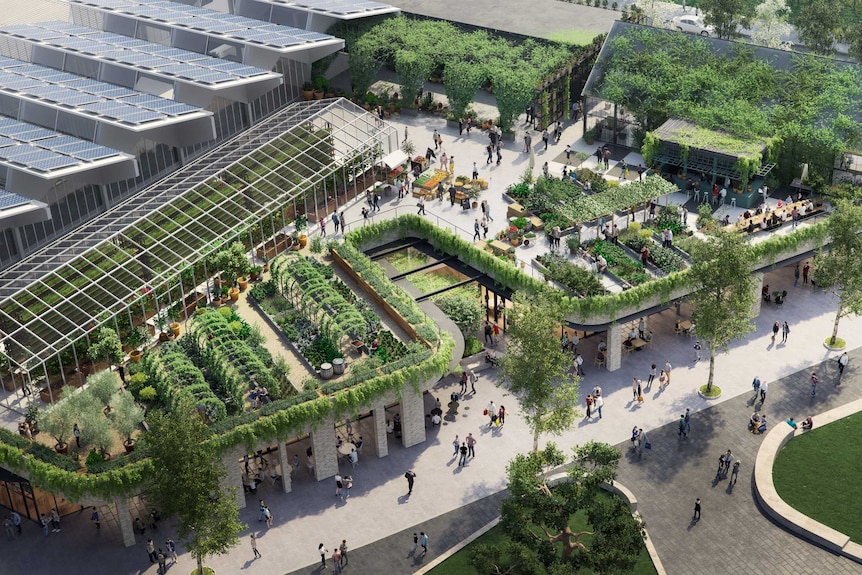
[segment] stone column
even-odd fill
[[[422,391],[417,392],[412,385],[409,384],[404,387],[402,394],[402,441],[405,449],[426,441],[424,401]]]
[[[136,543],[132,519],[130,514],[127,500],[123,498],[118,497],[113,500],[116,510],[117,519],[121,530],[125,547],[130,547],[135,545]]]
[[[334,421],[331,415],[319,423],[318,430],[311,433],[311,442],[315,464],[315,477],[317,481],[334,476],[338,471],[338,456],[334,431]]]
[[[288,459],[288,455],[286,445],[283,441],[280,440],[278,446],[278,451],[282,469],[282,480],[283,492],[287,493],[291,492],[292,486],[292,473],[293,467],[292,462]]]
[[[607,337],[606,364],[608,371],[615,371],[621,368],[622,346],[622,326],[615,323],[607,331]]]
[[[376,454],[380,458],[388,456],[388,440],[386,430],[386,419],[385,402],[381,399],[376,401],[372,405],[372,423],[373,443]]]
[[[753,273],[752,276],[753,280],[754,298],[752,309],[752,316],[755,318],[760,315],[762,302],[762,289],[764,285],[764,273]]]
[[[222,489],[234,489],[237,506],[241,509],[246,508],[246,503],[242,477],[242,469],[239,461],[246,453],[244,447],[235,447],[223,456],[223,462],[226,467],[226,475],[223,479],[222,484]]]

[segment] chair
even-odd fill
[[[605,359],[603,358],[596,357],[594,361],[594,365],[598,367],[604,367],[605,363]]]
[[[676,336],[680,335],[684,331],[677,323],[674,328],[674,332]]]

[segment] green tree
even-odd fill
[[[119,364],[123,359],[124,356],[121,343],[116,331],[108,327],[101,327],[97,333],[94,341],[88,349],[88,354],[91,360],[95,362],[106,361],[113,365]]]
[[[784,0],[767,0],[756,6],[751,35],[752,42],[775,49],[790,49],[790,44],[783,40],[790,33],[791,28],[787,21],[789,9]]]
[[[545,568],[541,569],[530,563],[522,552],[516,559],[521,565],[510,573],[573,573],[585,568],[597,573],[619,573],[631,570],[644,546],[644,528],[641,520],[633,517],[625,501],[619,498],[596,497],[603,483],[611,483],[615,478],[621,451],[609,445],[593,442],[574,448],[574,456],[567,469],[568,479],[552,488],[546,483],[545,472],[566,463],[566,456],[551,442],[543,450],[514,457],[507,469],[509,497],[502,504],[501,526],[514,543],[535,551]],[[574,532],[569,525],[572,515],[584,511],[592,531]],[[512,566],[496,565],[499,574]],[[485,548],[485,557],[492,557]]]
[[[511,130],[515,119],[526,107],[534,96],[534,89],[536,85],[536,78],[533,72],[522,67],[509,68],[498,66],[492,73],[492,83],[499,113],[499,126],[503,131]]]
[[[87,391],[106,408],[110,411],[110,405],[113,398],[119,389],[121,382],[118,376],[113,372],[109,370],[103,370],[92,375],[87,378]]]
[[[435,303],[445,315],[451,319],[459,328],[462,333],[465,337],[472,335],[479,329],[482,318],[485,312],[483,308],[475,294],[471,296],[463,293],[453,293],[451,292],[436,299]]]
[[[110,415],[114,428],[124,439],[124,445],[131,445],[132,441],[131,437],[144,419],[144,411],[142,407],[136,403],[131,393],[125,391],[120,393],[115,402],[115,406]]]
[[[855,22],[847,26],[843,31],[842,37],[849,47],[849,55],[858,61],[862,61],[862,17]]]
[[[828,233],[830,245],[828,250],[824,249],[814,258],[814,273],[818,285],[830,290],[838,299],[838,307],[836,311],[830,343],[834,344],[837,337],[840,319],[846,315],[856,315],[862,312],[862,259],[859,254],[862,253],[862,236],[858,233],[862,226],[862,207],[854,202],[842,199],[836,202],[828,221]]]
[[[699,6],[704,15],[704,23],[713,27],[717,36],[724,39],[731,39],[739,36],[739,28],[749,26],[751,18],[751,13],[744,0],[701,0]]]
[[[369,37],[362,37],[351,47],[348,56],[348,61],[351,74],[351,81],[354,94],[358,101],[364,98],[373,82],[375,77],[381,66],[376,57],[373,45],[373,38]]]
[[[835,53],[834,45],[840,33],[841,11],[840,3],[824,0],[811,0],[810,2],[802,3],[797,15],[794,19],[799,37],[808,49],[817,54],[830,56]]]
[[[184,543],[196,560],[198,574],[203,575],[203,561],[208,556],[225,553],[239,543],[239,533],[247,527],[239,519],[239,514],[232,488],[226,491],[221,488],[221,481],[226,472],[216,454],[207,443],[210,434],[189,400],[180,400],[173,410],[167,414],[155,413],[148,420],[150,431],[144,438],[152,459],[154,472],[149,479],[148,496],[162,511],[166,517],[176,517],[178,538]]]
[[[464,117],[468,106],[481,86],[483,75],[483,68],[478,63],[462,60],[455,60],[446,64],[444,72],[444,85],[446,95],[449,101],[450,109],[456,119]]]
[[[432,69],[432,61],[426,54],[407,50],[398,50],[395,54],[395,69],[399,77],[402,88],[403,98],[405,105],[411,106],[423,87],[425,82],[430,76]]]
[[[714,378],[715,356],[717,352],[727,352],[730,343],[743,337],[753,330],[753,307],[759,294],[754,291],[754,280],[751,274],[751,247],[743,237],[719,228],[711,232],[707,240],[692,245],[692,275],[697,290],[691,296],[694,309],[692,316],[698,337],[709,349],[709,373],[706,390],[711,391]]]
[[[557,335],[565,316],[562,307],[548,289],[536,294],[516,293],[513,307],[509,315],[511,324],[506,354],[501,360],[501,370],[512,394],[519,398],[527,422],[533,432],[533,452],[538,451],[539,436],[546,433],[557,435],[573,426],[577,414],[579,378],[571,372],[571,355],[561,349]]]
[[[220,250],[215,254],[214,259],[215,266],[225,274],[226,278],[222,278],[234,285],[238,277],[247,275],[251,266],[246,248],[242,243],[237,241],[230,244],[227,248]]]

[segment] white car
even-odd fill
[[[674,17],[671,22],[673,27],[680,31],[707,36],[711,36],[714,32],[713,27],[705,25],[702,19],[696,16],[683,15],[681,16]]]

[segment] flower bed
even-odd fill
[[[595,193],[589,196],[576,197],[567,201],[559,208],[559,213],[577,223],[595,220],[600,217],[608,215],[677,191],[677,187],[654,174],[639,181],[634,181],[626,185],[611,188],[602,193]]]
[[[592,272],[569,261],[563,255],[553,252],[535,257],[547,270],[547,278],[560,284],[579,295],[585,297],[607,294],[607,292],[600,282]]]
[[[607,262],[610,270],[613,274],[633,286],[649,281],[651,278],[641,263],[630,258],[621,247],[609,242],[599,240],[586,246],[588,251],[593,257],[603,256]]]

